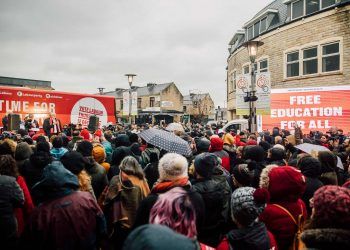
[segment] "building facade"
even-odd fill
[[[186,117],[190,116],[190,120],[194,122],[199,122],[197,123],[205,122],[209,120],[214,120],[215,118],[215,108],[214,103],[209,93],[199,94],[194,93],[190,93],[189,95],[184,96],[183,101],[183,112],[188,116]]]
[[[183,97],[181,93],[178,89],[174,82],[161,84],[149,83],[146,86],[142,87],[133,86],[132,89],[137,92],[137,102],[138,114],[135,119],[136,122],[140,124],[143,123],[151,123],[153,122],[158,123],[162,120],[168,123],[175,121],[180,121],[181,117],[183,114],[182,109]],[[117,88],[115,91],[105,92],[102,94],[116,97],[116,107],[117,113],[116,115],[119,120],[127,121],[127,115],[125,118],[122,114],[123,106],[123,92],[128,91],[128,89]]]
[[[270,72],[272,88],[282,88],[343,85],[350,84],[350,0],[276,0],[263,9],[244,25],[242,30],[237,31],[229,43],[229,56],[227,62],[227,96],[228,120],[237,119],[235,107],[235,93],[236,79],[238,75],[251,73],[251,66],[247,50],[242,44],[247,41],[252,40],[262,41],[263,45],[259,47],[254,67],[257,72]]]

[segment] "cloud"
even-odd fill
[[[189,90],[194,89],[211,94],[216,104],[222,106],[226,90],[225,80],[226,74],[227,45],[234,33],[238,29],[256,13],[270,2],[266,0],[249,0],[245,1],[225,0],[216,1],[206,0],[76,0],[69,1],[55,0],[33,0],[29,1],[9,0],[2,0],[0,4],[0,75],[35,79],[50,80],[56,90],[95,93],[98,87],[105,87],[108,91],[118,87],[127,87],[127,81],[123,74],[131,72],[137,74],[135,85],[143,85],[149,82],[175,82],[183,93],[187,94]]]

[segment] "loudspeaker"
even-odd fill
[[[18,114],[9,114],[8,117],[8,129],[9,131],[18,130],[20,129],[20,115]]]
[[[98,117],[94,115],[90,116],[89,119],[88,130],[92,131],[96,131],[98,129],[99,125],[99,117]]]

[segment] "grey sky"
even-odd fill
[[[228,53],[227,45],[234,33],[238,29],[256,13],[272,0],[247,0],[243,1],[233,0],[32,0],[28,1],[12,0],[0,0],[0,75],[32,79],[51,80],[54,88],[58,90],[91,93],[97,92],[97,87],[104,87],[108,90],[128,86],[124,73],[136,73],[135,85],[142,85],[148,82],[164,83],[174,81],[185,96],[189,90],[197,89],[202,92],[209,92],[217,105],[223,105],[225,97],[225,70]]]

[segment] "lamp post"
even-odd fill
[[[131,97],[132,88],[133,78],[137,75],[135,74],[125,74],[126,77],[127,75],[129,86],[129,122],[131,126],[132,122],[132,117],[131,113],[132,107],[132,95]]]
[[[258,99],[259,98],[255,95],[256,91],[255,80],[256,75],[255,70],[256,70],[254,65],[256,58],[258,50],[258,47],[263,45],[264,43],[260,41],[256,41],[252,40],[253,41],[248,41],[243,44],[247,49],[251,64],[251,89],[248,93],[247,91],[247,98],[245,98],[245,101],[249,101],[249,114],[250,132],[254,132],[257,130],[256,121],[256,110],[255,103]]]

